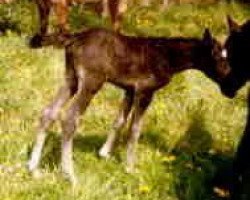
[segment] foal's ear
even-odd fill
[[[213,43],[213,39],[209,29],[207,28],[206,28],[204,33],[203,36],[203,41],[205,45],[212,45]]]
[[[230,33],[231,32],[239,32],[240,30],[240,25],[238,25],[238,23],[233,20],[229,14],[227,17],[227,21]]]

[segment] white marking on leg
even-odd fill
[[[36,143],[34,147],[33,148],[32,155],[31,153],[31,158],[28,162],[28,170],[32,172],[33,171],[38,167],[41,157],[42,149],[43,148],[46,136],[46,133],[42,132],[39,132],[36,139]]]
[[[99,152],[99,156],[105,158],[110,158],[110,153],[111,153],[116,141],[119,130],[123,125],[125,121],[123,113],[122,112],[120,116],[117,120],[112,131],[109,133],[106,141],[102,147]]]
[[[133,125],[132,126],[131,131],[131,135],[128,141],[127,152],[127,161],[126,172],[129,173],[133,173],[135,167],[134,167],[136,160],[136,146],[140,135],[142,123],[142,120],[139,120],[138,122]]]
[[[74,174],[73,163],[73,156],[72,151],[73,141],[73,137],[63,136],[62,147],[62,159],[61,163],[62,171],[64,174],[66,179],[67,179],[74,185],[78,184],[77,183],[77,180]]]

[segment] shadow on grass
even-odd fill
[[[177,143],[173,151],[173,152],[177,157],[176,163],[174,163],[174,172],[176,176],[176,181],[175,186],[177,195],[180,200],[215,200],[224,199],[228,198],[228,194],[223,190],[217,190],[217,196],[214,192],[215,186],[227,186],[230,181],[230,176],[232,161],[233,150],[231,149],[229,153],[219,153],[213,150],[212,149],[212,143],[213,141],[210,133],[206,129],[201,119],[195,118],[186,133]]]
[[[207,131],[205,126],[200,118],[195,117],[189,128],[186,132],[183,137],[180,138],[171,152],[176,158],[176,160],[170,163],[166,162],[164,164],[166,168],[166,172],[173,171],[175,178],[174,184],[175,190],[179,200],[219,200],[228,198],[228,194],[225,193],[226,190],[219,190],[215,195],[214,188],[228,188],[230,182],[231,174],[233,149],[225,153],[217,152],[212,150],[212,146],[213,140],[211,134]],[[163,135],[149,132],[151,133],[145,134],[144,141],[158,150],[165,153],[170,152],[164,141]]]

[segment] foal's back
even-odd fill
[[[103,29],[90,29],[92,30],[74,36],[74,42],[67,47],[68,51],[74,51],[75,66],[80,66],[89,73],[95,73],[102,78],[119,86],[126,87],[157,88],[169,81],[172,74],[185,68],[188,64],[192,62],[193,54],[195,50],[199,45],[201,41],[194,39],[172,38],[174,39],[159,38],[131,37],[122,35]]]

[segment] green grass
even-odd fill
[[[224,168],[230,162],[244,128],[246,115],[246,87],[241,90],[235,99],[231,100],[227,99],[221,95],[218,87],[198,71],[189,71],[176,75],[168,86],[158,92],[144,119],[144,125],[138,151],[137,174],[126,174],[124,170],[125,152],[124,135],[116,152],[109,162],[98,158],[97,153],[112,126],[122,95],[121,91],[112,86],[108,85],[98,94],[82,119],[77,131],[74,143],[74,160],[76,172],[79,180],[79,186],[73,189],[61,176],[59,168],[60,148],[60,134],[61,130],[58,123],[51,127],[41,163],[44,175],[42,179],[37,180],[32,178],[24,168],[17,169],[13,171],[0,170],[0,194],[1,200],[67,200],[75,199],[84,200],[206,200],[218,199],[212,195],[211,181],[217,169]],[[0,37],[0,166],[11,167],[19,163],[23,164],[27,161],[32,146],[41,109],[50,102],[57,89],[63,80],[64,63],[62,50],[50,48],[35,50],[28,49],[26,36],[32,32],[33,26],[28,23],[30,16],[23,15],[20,26],[25,33],[22,38],[10,32],[7,36]],[[249,9],[238,4],[234,3],[228,5],[221,2],[221,4],[205,7],[190,5],[174,6],[164,13],[158,13],[155,8],[135,8],[127,13],[122,32],[127,34],[176,36],[182,35],[199,37],[206,26],[221,40],[226,37],[225,15],[230,13],[239,21],[244,21],[250,14]],[[104,23],[91,14],[77,17],[86,19],[90,26]],[[0,10],[4,10],[5,6],[0,6]],[[34,13],[25,9],[25,13]],[[72,22],[76,16],[72,15]]]

